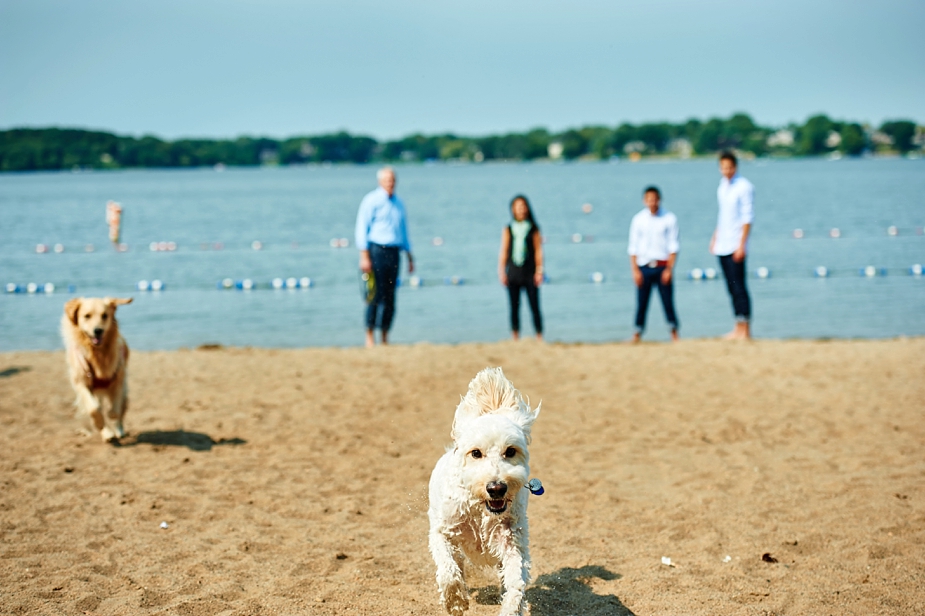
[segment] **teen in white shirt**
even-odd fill
[[[651,186],[646,188],[643,194],[643,201],[646,207],[633,217],[630,227],[628,250],[633,278],[637,288],[637,307],[633,342],[638,342],[641,338],[645,325],[648,303],[653,285],[657,285],[673,340],[678,340],[678,322],[673,303],[672,275],[679,248],[679,230],[676,215],[660,208],[661,193],[657,187]]]

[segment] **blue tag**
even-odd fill
[[[528,488],[533,495],[538,496],[542,495],[545,491],[540,480],[538,478],[534,478],[529,481],[526,487]]]

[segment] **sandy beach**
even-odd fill
[[[78,434],[62,352],[0,353],[0,614],[168,614],[173,615],[440,614],[427,542],[426,487],[431,469],[448,442],[453,409],[475,372],[499,364],[523,394],[544,405],[534,430],[531,469],[548,490],[529,504],[534,581],[528,592],[534,615],[907,615],[925,614],[925,338],[872,341],[761,341],[743,344],[707,340],[638,345],[543,345],[534,342],[352,349],[268,350],[237,348],[132,353],[130,368],[131,403],[126,422],[129,435],[118,448]],[[491,576],[474,575],[470,614],[496,614],[498,591]]]

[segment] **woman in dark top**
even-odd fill
[[[538,340],[542,340],[543,327],[539,304],[539,288],[543,280],[543,261],[542,238],[526,196],[518,195],[513,198],[510,205],[513,220],[502,232],[498,271],[500,282],[508,288],[510,300],[512,336],[515,340],[519,338],[520,326],[519,313],[521,290],[526,291]]]

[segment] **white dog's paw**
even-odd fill
[[[446,612],[454,616],[458,616],[464,613],[469,607],[469,600],[467,588],[464,583],[453,583],[445,588],[443,593],[444,605]]]
[[[528,602],[523,598],[513,601],[503,601],[499,616],[528,616],[530,611]]]
[[[120,438],[124,437],[126,433],[124,429],[123,425],[121,421],[116,421],[118,422],[114,422],[113,428],[116,438]]]
[[[117,440],[118,436],[110,427],[106,426],[101,430],[100,434],[103,442],[111,442]]]

